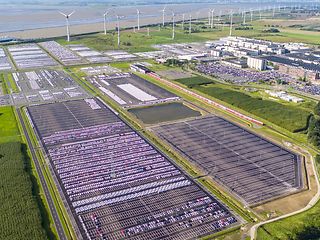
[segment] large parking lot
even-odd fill
[[[221,183],[248,205],[253,205],[286,194],[292,193],[302,187],[301,166],[301,162],[300,157],[250,132],[221,118],[214,116],[209,116],[199,119],[164,125],[153,128],[155,132],[188,158],[202,168],[208,174]]]
[[[68,45],[69,48],[83,58],[84,58],[90,63],[102,63],[111,62],[112,60],[112,59],[106,56],[105,56],[101,53],[83,45],[79,44],[74,44],[72,45]]]
[[[72,78],[62,71],[50,70],[39,70],[35,71],[25,72],[20,72],[12,73],[13,78],[20,92],[12,94],[12,98],[15,104],[22,105],[32,103],[36,103],[68,100],[74,98],[82,98],[87,97],[87,94]]]
[[[47,41],[49,42],[44,42],[40,43],[40,47],[41,46],[45,49],[53,56],[57,59],[64,65],[68,66],[69,65],[75,65],[88,63],[85,60],[69,49],[65,47],[54,41]]]
[[[99,88],[102,92],[111,98],[119,104],[123,106],[132,106],[145,105],[166,102],[173,101],[179,99],[176,95],[153,84],[133,74],[125,73],[115,73],[117,74],[105,75],[101,75],[91,76],[87,77],[87,80],[92,83],[95,87]]]
[[[86,99],[29,107],[28,111],[47,152],[74,215],[86,239],[194,239],[220,231],[239,222],[237,218],[224,206],[213,197],[201,189],[197,184],[181,171],[166,157],[125,123],[111,110],[97,99]]]
[[[4,50],[5,49],[0,48],[0,71],[12,70],[12,66],[8,57]]]
[[[46,67],[56,66],[59,64],[53,59],[35,43],[31,43],[29,44],[25,44],[9,46],[8,49],[18,69],[41,68]]]

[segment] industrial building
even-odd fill
[[[256,69],[261,71],[266,69],[266,61],[265,59],[249,57],[247,59],[247,64],[249,68],[251,68]]]

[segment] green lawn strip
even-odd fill
[[[55,206],[63,227],[67,236],[67,239],[76,239],[76,238],[69,216],[61,198],[60,194],[56,186],[50,171],[49,167],[48,167],[44,157],[44,153],[42,152],[37,140],[36,136],[24,111],[22,111],[22,116],[27,128],[28,133],[30,137],[39,161],[40,161],[40,166],[42,171],[48,187]]]
[[[6,77],[7,81],[11,82],[10,83],[10,85],[13,93],[18,93],[19,91],[19,90],[16,83],[13,78],[13,77],[11,73],[8,73],[7,75],[7,79]]]

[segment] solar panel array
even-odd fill
[[[295,191],[302,186],[301,177],[300,160],[298,156],[252,133],[221,118],[214,116],[210,116],[199,119],[170,124],[154,128],[158,135],[163,138],[181,152],[198,165],[210,175],[223,184],[248,204],[255,204]]]
[[[219,231],[233,225],[237,224],[238,220],[220,203],[213,197],[204,191],[192,180],[180,170],[166,157],[126,124],[112,111],[96,99],[86,99],[52,104],[33,106],[28,108],[29,113],[44,144],[51,162],[67,197],[73,212],[83,232],[83,236],[88,239],[193,239]]]

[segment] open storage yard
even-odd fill
[[[74,44],[72,45],[68,45],[68,46],[71,50],[75,52],[80,56],[86,59],[88,62],[93,63],[103,63],[110,62],[112,59],[108,57],[97,51],[90,49],[90,48],[80,44]]]
[[[31,43],[29,44],[25,44],[10,46],[8,47],[8,51],[9,51],[18,69],[23,69],[38,68],[56,66],[59,64],[53,59],[44,51],[37,45],[35,43]]]
[[[93,66],[81,68],[80,70],[88,75],[93,75],[108,74],[112,74],[119,73],[120,71],[119,69],[112,67],[109,65],[104,65],[102,66]]]
[[[214,116],[210,116],[199,119],[164,125],[153,128],[154,131],[177,149],[202,168],[206,173],[225,186],[233,193],[239,197],[245,204],[252,205],[256,204],[287,194],[292,193],[303,187],[301,172],[301,161],[299,156],[288,151],[250,132],[221,118]]]
[[[99,88],[102,92],[111,98],[119,104],[123,106],[129,106],[146,105],[158,103],[174,101],[180,99],[176,95],[145,80],[136,75],[127,73],[118,73],[111,75],[103,75],[91,76],[87,77],[87,80],[92,83],[95,87]]]
[[[113,58],[116,61],[125,61],[134,60],[138,58],[137,56],[122,50],[109,50],[111,51],[107,51],[103,53],[108,56]]]
[[[12,70],[12,66],[9,59],[4,50],[5,49],[0,48],[0,71]]]
[[[45,49],[53,56],[64,65],[68,66],[71,65],[76,65],[88,63],[85,60],[73,52],[69,49],[65,47],[54,41],[50,41],[48,42],[43,42],[39,44],[39,45]]]
[[[36,70],[38,71],[22,72],[12,73],[13,78],[17,86],[21,93],[12,94],[12,98],[16,104],[33,103],[38,103],[48,101],[58,101],[67,100],[71,98],[82,98],[88,96],[85,92],[72,78],[62,71],[50,70]]]
[[[27,108],[33,123],[43,143],[66,196],[82,232],[84,238],[91,239],[193,239],[220,231],[239,222],[237,218],[224,206],[213,197],[201,189],[196,183],[183,173],[166,157],[119,118],[115,112],[96,99],[85,99],[59,103],[34,106]]]

